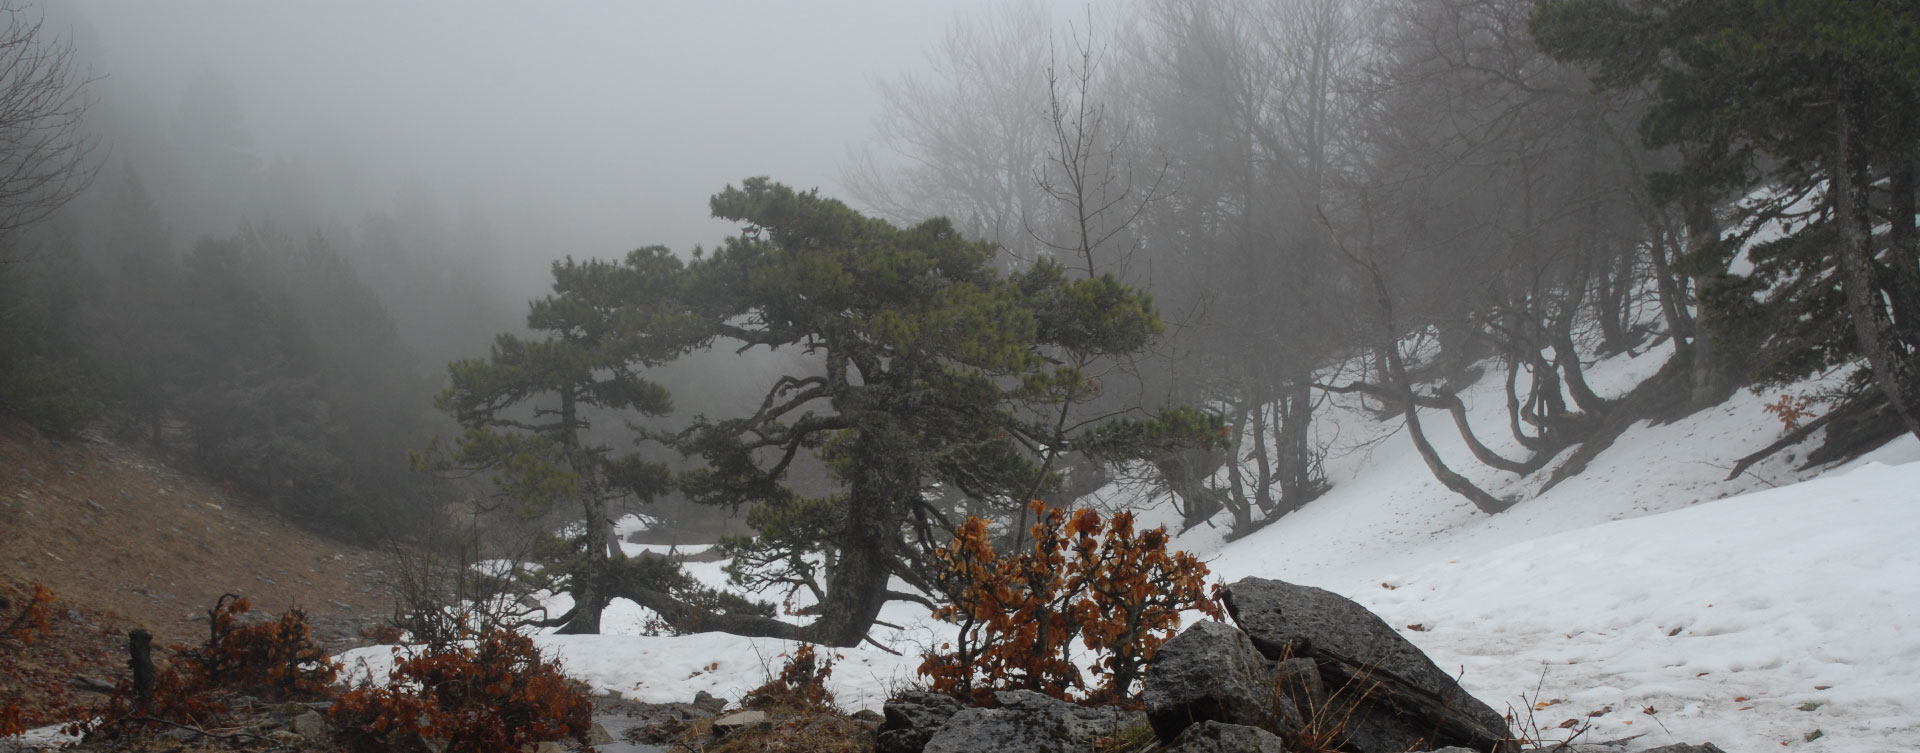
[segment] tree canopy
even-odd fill
[[[1752,273],[1722,275],[1701,292],[1702,304],[1737,325],[1730,344],[1757,350],[1759,379],[1784,382],[1859,356],[1875,386],[1910,433],[1920,434],[1920,262],[1920,233],[1915,232],[1916,158],[1920,152],[1920,22],[1911,3],[1888,0],[1846,0],[1816,4],[1754,0],[1666,0],[1633,4],[1616,0],[1544,0],[1537,4],[1530,26],[1546,52],[1594,69],[1597,86],[1619,89],[1650,87],[1653,94],[1639,131],[1647,146],[1677,148],[1684,158],[1680,168],[1653,177],[1653,191],[1669,197],[1694,192],[1750,194],[1742,205],[1743,241],[1764,229],[1779,228],[1779,238],[1751,249]],[[1740,243],[1698,243],[1683,264],[1724,269]],[[1851,337],[1832,323],[1851,320]]]
[[[537,305],[529,322],[551,334],[539,345],[503,335],[490,360],[455,363],[455,386],[443,401],[469,430],[461,451],[522,482],[509,489],[523,497],[602,499],[654,489],[619,484],[618,479],[664,477],[575,438],[588,420],[579,405],[664,414],[666,394],[635,371],[704,349],[798,349],[805,367],[779,376],[734,416],[698,416],[677,429],[640,429],[632,439],[659,442],[686,455],[692,466],[673,481],[693,501],[745,510],[757,536],[728,542],[735,580],[751,588],[804,592],[819,603],[818,620],[798,627],[750,609],[718,610],[694,603],[642,577],[613,576],[602,593],[631,597],[682,630],[719,629],[849,646],[863,638],[886,602],[897,597],[922,601],[938,587],[928,559],[960,523],[956,513],[984,505],[1012,512],[1056,481],[1045,458],[1068,448],[1118,458],[1151,446],[1210,439],[1216,423],[1191,410],[1060,426],[1058,405],[1091,397],[1088,357],[1140,350],[1163,328],[1148,295],[1108,277],[1075,277],[1050,260],[1009,275],[995,269],[993,244],[967,240],[942,218],[903,228],[861,215],[840,202],[756,177],[712,197],[713,215],[742,224],[741,233],[684,264],[661,249],[637,251],[622,261],[557,264],[555,294]],[[808,497],[786,483],[786,473],[804,452],[828,467],[836,489]],[[582,547],[594,548],[609,515],[588,501]],[[558,483],[541,484],[542,474],[557,469]],[[895,590],[894,578],[922,593]]]

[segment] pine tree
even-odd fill
[[[1686,157],[1681,169],[1655,179],[1654,192],[1672,198],[1717,191],[1739,195],[1770,185],[1769,197],[1747,203],[1744,212],[1748,230],[1783,222],[1787,237],[1753,249],[1754,273],[1725,276],[1702,293],[1702,305],[1748,327],[1732,338],[1760,351],[1759,379],[1787,379],[1857,357],[1865,360],[1871,381],[1910,433],[1920,436],[1920,234],[1915,231],[1916,159],[1920,150],[1920,14],[1902,0],[1842,0],[1810,4],[1765,0],[1543,0],[1536,7],[1531,26],[1543,49],[1558,58],[1592,66],[1598,86],[1617,88],[1651,85],[1655,98],[1641,124],[1641,136],[1650,147],[1678,147]],[[1737,248],[1732,243],[1700,243],[1682,264],[1722,268]],[[1850,332],[1826,326],[1841,314],[1851,323]],[[1873,229],[1884,221],[1890,229],[1883,235]]]
[[[571,525],[549,549],[545,570],[554,575],[553,589],[571,593],[575,607],[547,622],[571,633],[596,633],[623,556],[612,528],[624,500],[649,500],[666,489],[666,468],[633,452],[618,452],[592,432],[595,420],[612,421],[621,414],[664,415],[672,408],[667,390],[639,375],[642,368],[662,362],[683,349],[684,338],[676,335],[690,319],[669,309],[682,263],[663,247],[637,249],[619,261],[566,259],[553,265],[553,294],[531,303],[526,326],[539,336],[537,340],[500,334],[488,358],[450,363],[451,384],[436,402],[466,430],[449,448],[430,447],[421,464],[439,469],[464,468],[490,472],[500,490],[522,516],[541,516],[572,505]]]

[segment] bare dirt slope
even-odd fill
[[[204,638],[206,613],[223,593],[243,594],[253,602],[256,613],[277,614],[293,606],[307,610],[320,640],[335,649],[353,642],[354,633],[388,613],[391,603],[383,585],[388,556],[321,537],[246,503],[216,484],[182,474],[139,452],[102,441],[54,442],[12,419],[0,419],[0,583],[17,587],[36,582],[54,590],[62,603],[80,607],[153,632],[157,643],[194,643]]]

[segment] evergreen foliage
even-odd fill
[[[488,358],[456,361],[448,366],[452,382],[436,402],[465,429],[450,447],[430,446],[417,464],[436,470],[468,469],[490,473],[496,489],[522,519],[546,516],[560,508],[571,521],[542,551],[550,587],[573,594],[574,608],[550,621],[568,632],[599,632],[599,614],[611,598],[621,552],[611,530],[625,500],[647,501],[664,491],[669,481],[665,467],[632,451],[618,452],[590,435],[594,420],[610,420],[621,415],[660,416],[672,410],[667,390],[639,375],[645,367],[660,364],[684,349],[682,332],[694,320],[672,307],[682,263],[663,247],[635,250],[620,261],[567,259],[553,264],[553,293],[531,304],[526,325],[539,339],[500,334]]]
[[[1780,237],[1751,249],[1752,272],[1722,274],[1701,291],[1701,303],[1733,324],[1720,346],[1754,354],[1758,382],[1783,383],[1856,358],[1865,360],[1871,380],[1913,434],[1920,431],[1920,260],[1920,234],[1915,230],[1916,160],[1920,147],[1920,20],[1910,3],[1888,0],[1797,3],[1762,0],[1663,0],[1644,4],[1604,0],[1544,0],[1537,4],[1530,26],[1549,54],[1590,66],[1598,86],[1619,89],[1650,86],[1654,94],[1639,129],[1649,147],[1676,147],[1685,158],[1681,166],[1650,181],[1655,194],[1671,198],[1705,190],[1745,194],[1770,187],[1741,205],[1744,232],[1724,242],[1699,244],[1679,263],[1698,269],[1722,269],[1747,235],[1778,229]]]
[[[1149,297],[1110,278],[1070,279],[1052,262],[1004,276],[992,266],[993,245],[965,240],[943,219],[904,228],[858,214],[840,202],[757,178],[712,197],[714,215],[745,227],[712,253],[684,263],[661,248],[640,249],[621,260],[556,263],[555,293],[534,305],[528,325],[545,337],[531,341],[502,335],[488,360],[456,362],[441,404],[468,430],[437,464],[493,471],[499,491],[525,509],[544,511],[562,503],[580,505],[567,550],[580,556],[554,559],[579,608],[561,618],[572,631],[597,627],[597,606],[613,595],[628,596],[660,613],[675,629],[722,629],[849,646],[862,638],[886,600],[892,576],[934,592],[928,558],[959,522],[950,515],[961,504],[984,504],[1008,511],[1055,476],[1040,459],[1057,437],[1045,408],[1088,397],[1088,375],[1061,354],[1117,354],[1138,350],[1162,329]],[[596,575],[626,571],[607,535],[618,503],[660,494],[667,477],[659,465],[588,439],[589,421],[667,413],[667,394],[639,372],[689,353],[723,346],[737,350],[794,348],[806,356],[806,369],[777,377],[745,415],[695,418],[681,430],[640,432],[698,460],[674,485],[695,502],[746,510],[758,536],[726,542],[734,579],[755,590],[806,591],[821,605],[817,622],[798,629],[753,608],[694,604],[653,579]],[[806,497],[786,484],[786,472],[804,452],[827,465],[838,490]],[[1084,445],[1117,458],[1142,445],[1123,432]],[[1196,414],[1181,414],[1179,426],[1215,430]],[[1134,432],[1172,442],[1171,429]]]

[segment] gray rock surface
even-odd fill
[[[320,712],[308,709],[290,719],[289,729],[304,738],[311,740],[324,740],[331,736],[333,732],[332,726]]]
[[[876,737],[876,753],[920,753],[928,741],[951,717],[962,709],[962,704],[954,698],[937,693],[910,691],[888,700],[883,707],[883,720]]]
[[[714,696],[706,691],[702,690],[696,693],[691,705],[710,714],[717,714],[724,710],[727,704],[725,699]]]
[[[1148,720],[1161,741],[1172,741],[1191,725],[1209,720],[1263,728],[1286,735],[1298,729],[1300,720],[1292,701],[1280,696],[1269,665],[1242,630],[1221,622],[1207,620],[1196,623],[1160,647],[1144,679],[1143,699]]]
[[[1317,715],[1319,710],[1327,707],[1329,699],[1316,662],[1308,658],[1298,658],[1280,662],[1274,667],[1275,681],[1281,693],[1292,701],[1301,720],[1313,720]]]
[[[758,710],[746,710],[731,713],[714,719],[711,724],[713,732],[716,736],[726,735],[746,728],[767,723],[769,718],[765,712]]]
[[[1269,659],[1313,658],[1331,697],[1331,710],[1344,720],[1343,747],[1362,753],[1391,753],[1456,745],[1480,751],[1517,752],[1500,714],[1467,693],[1421,651],[1361,605],[1322,589],[1259,578],[1244,578],[1226,588],[1226,607],[1257,649]]]
[[[929,753],[1084,753],[1098,738],[1113,736],[1122,730],[1146,724],[1145,715],[1139,712],[1128,712],[1109,707],[1093,708],[1079,706],[1028,691],[1000,691],[995,694],[996,708],[967,708],[953,715],[927,742],[923,750]]]
[[[1187,727],[1164,753],[1287,753],[1284,741],[1276,735],[1260,728],[1208,720]]]

